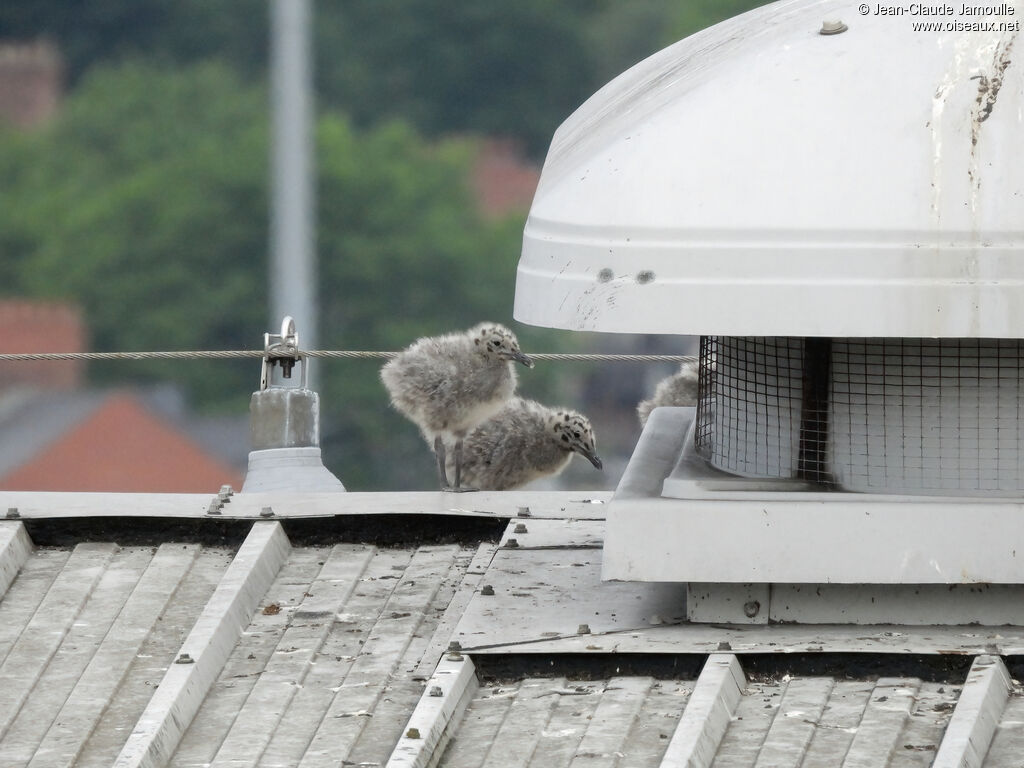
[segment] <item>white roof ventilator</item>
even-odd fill
[[[939,32],[914,29],[923,18],[862,15],[847,2],[795,0],[768,5],[692,36],[641,62],[593,95],[554,135],[526,228],[516,290],[515,317],[526,323],[577,330],[702,335],[700,400],[697,409],[663,409],[653,413],[609,510],[603,569],[606,580],[688,581],[688,615],[693,621],[1024,624],[1024,130],[1024,42],[1019,41],[1020,3],[997,5],[986,19],[941,19]]]

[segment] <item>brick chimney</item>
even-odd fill
[[[84,325],[80,309],[71,305],[27,300],[0,300],[0,353],[77,352],[85,351],[86,345]],[[0,391],[18,387],[53,390],[72,390],[80,386],[84,373],[84,361],[0,361]]]
[[[61,57],[57,49],[51,42],[41,41],[32,43],[14,42],[0,43],[0,122],[8,123],[23,129],[31,128],[41,124],[54,115],[59,105],[62,93],[63,65]]]

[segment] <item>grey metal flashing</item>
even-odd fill
[[[795,654],[876,654],[956,656],[967,657],[990,653],[1008,656],[1024,656],[1024,627],[1005,626],[910,626],[886,624],[865,626],[837,625],[707,625],[682,623],[642,626],[636,621],[633,626],[606,630],[599,625],[590,634],[579,635],[574,631],[573,614],[566,614],[561,622],[563,633],[547,631],[543,619],[570,610],[582,610],[586,606],[550,606],[534,626],[527,626],[512,602],[500,607],[509,611],[504,620],[507,633],[500,632],[501,610],[488,625],[469,608],[467,623],[460,625],[458,639],[473,654],[590,654],[596,656],[607,654],[709,654],[726,647],[738,655],[764,654],[785,656]],[[628,592],[603,603],[610,607],[629,606]],[[475,634],[465,633],[470,626]]]
[[[605,521],[599,520],[556,519],[529,519],[517,518],[510,521],[500,541],[500,546],[504,548],[535,549],[600,549],[603,544]]]
[[[683,452],[685,439],[695,420],[695,409],[691,407],[662,407],[652,410],[637,445],[616,489],[616,495],[620,498],[641,498],[661,495],[664,482],[676,465],[677,459]]]
[[[480,651],[530,652],[532,644],[553,639],[573,639],[573,649],[607,650],[603,642],[620,637],[622,633],[657,624],[680,622],[685,616],[685,584],[613,583],[599,581],[601,549],[591,547],[571,548],[511,548],[506,545],[498,549],[482,582],[492,587],[492,594],[475,593],[458,625],[454,638],[467,648]]]
[[[441,660],[427,683],[426,689],[413,712],[399,741],[386,764],[386,768],[426,768],[437,764],[469,702],[479,687],[474,666],[469,657],[457,653]]]
[[[661,768],[707,768],[711,765],[722,738],[728,728],[742,693],[746,686],[746,680],[737,657],[731,654],[712,654],[708,659],[691,695],[661,762]]]
[[[980,768],[991,745],[1013,686],[1010,676],[1003,661],[997,656],[976,656],[931,768]]]
[[[205,517],[210,505],[217,497],[216,492],[211,489],[211,494],[159,494],[137,493],[71,492],[0,491],[0,510],[16,508],[20,518],[27,520],[42,518],[93,518],[116,517],[148,518],[181,517]]]
[[[32,549],[32,543],[22,522],[0,521],[0,599],[1,599],[27,559]]]
[[[415,491],[388,493],[371,492],[325,493],[233,493],[215,516],[224,519],[258,520],[268,506],[277,518],[315,518],[345,515],[372,515],[405,514],[515,518],[523,514],[533,518],[552,519],[603,520],[611,492],[517,491],[484,491],[467,494],[454,494],[437,491]],[[136,518],[207,518],[211,504],[219,501],[216,489],[209,494],[163,494],[0,491],[0,512],[14,506],[22,519],[127,517]]]
[[[1024,753],[1024,728],[1021,727],[1024,722],[1024,695],[1019,684],[1015,682],[1013,690],[1007,702],[999,722],[997,724],[992,742],[985,757],[985,764],[992,766],[1011,766],[1020,760],[1020,756]]]
[[[601,582],[600,574],[603,551],[595,546],[601,523],[589,521],[512,519],[480,583],[491,587],[493,594],[476,593],[466,607],[453,637],[474,654],[609,654],[709,654],[726,642],[733,653],[748,654],[812,653],[983,654],[995,649],[1002,654],[1024,654],[1024,625],[909,625],[885,623],[868,625],[765,623],[767,599],[759,607],[758,623],[694,623],[686,621],[691,601],[701,596],[694,586],[638,582]],[[946,598],[970,608],[987,602],[989,592],[999,594],[1002,588],[980,585],[946,590]],[[759,602],[758,593],[737,584],[735,612],[742,615],[745,602]],[[918,622],[913,606],[907,607],[907,617]],[[526,525],[527,533],[515,534],[518,524]],[[507,546],[513,537],[517,547]],[[590,631],[579,633],[582,624]]]
[[[457,587],[448,604],[434,633],[430,643],[414,673],[414,677],[425,679],[432,675],[443,653],[447,649],[450,638],[454,637],[457,625],[474,594],[478,591],[481,582],[497,549],[494,544],[481,544],[458,583]]]

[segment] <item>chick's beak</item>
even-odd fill
[[[522,364],[528,368],[533,368],[534,364],[533,360],[518,350],[510,354],[512,359]]]
[[[596,453],[584,447],[580,447],[576,450],[589,461],[596,469],[601,470],[603,469],[603,465],[602,461]]]

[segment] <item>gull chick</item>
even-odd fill
[[[395,408],[418,426],[426,440],[434,446],[442,489],[462,490],[462,439],[475,427],[498,412],[513,395],[517,382],[514,366],[515,361],[532,368],[533,362],[521,352],[515,334],[500,324],[482,323],[465,332],[419,339],[382,367],[381,378]],[[446,473],[446,439],[454,443],[454,489],[449,485]]]
[[[697,404],[698,394],[698,373],[699,367],[696,360],[682,362],[679,372],[664,379],[658,383],[652,398],[640,402],[637,407],[637,411],[641,426],[645,425],[652,410],[657,407],[668,406],[693,406]]]
[[[530,400],[514,397],[494,416],[469,433],[463,444],[462,470],[467,482],[481,489],[504,490],[518,487],[538,478],[559,473],[567,467],[573,454],[577,453],[589,460],[595,468],[602,469],[602,463],[596,452],[595,438],[589,420],[583,415],[569,409],[553,409]]]

